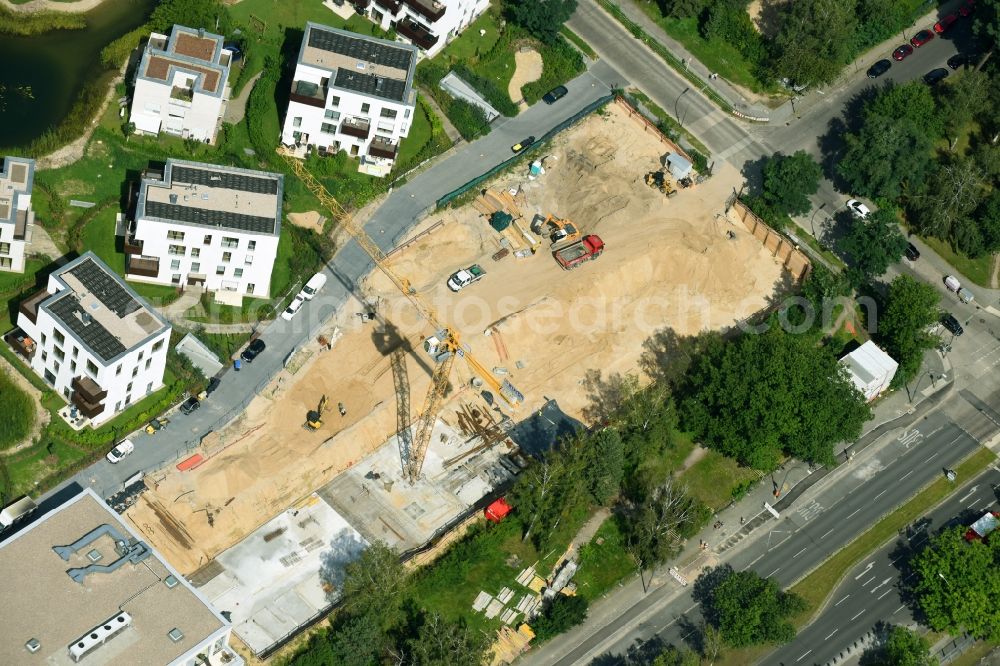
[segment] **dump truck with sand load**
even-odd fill
[[[604,249],[604,242],[596,235],[588,235],[576,242],[553,251],[553,255],[556,260],[564,269],[569,270],[573,269],[584,263],[600,256]]]

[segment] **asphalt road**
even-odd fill
[[[969,524],[977,517],[988,510],[996,510],[998,497],[994,487],[1000,484],[1000,470],[992,468],[963,485],[945,502],[919,522],[919,527],[869,556],[845,577],[844,581],[831,596],[829,606],[810,626],[799,632],[795,639],[767,657],[768,663],[790,666],[797,663],[806,666],[840,661],[863,650],[866,640],[878,623],[906,624],[912,621],[912,607],[902,595],[901,583],[914,575],[906,571],[906,563],[910,554],[926,542],[928,535],[952,524]]]
[[[241,372],[227,371],[219,387],[194,414],[186,416],[176,412],[169,415],[170,425],[155,435],[119,433],[117,439],[130,436],[136,445],[135,452],[115,465],[102,460],[79,473],[46,496],[57,493],[70,484],[93,487],[100,495],[106,497],[122,488],[124,482],[138,472],[150,472],[182,456],[207,434],[222,427],[241,412],[254,395],[260,392],[293,352],[313,339],[330,316],[342,307],[360,279],[373,269],[373,263],[355,242],[351,241],[338,252],[326,270],[330,278],[325,288],[290,321],[278,319],[261,327],[260,336],[267,345],[267,350],[252,363],[244,363]],[[537,104],[514,118],[497,120],[490,134],[474,142],[462,145],[449,156],[408,181],[404,186],[394,191],[366,224],[369,233],[383,249],[390,249],[439,198],[511,156],[511,146],[529,135],[539,136],[623,83],[622,78],[604,62],[598,62],[567,85],[569,93],[554,105]]]

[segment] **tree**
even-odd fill
[[[774,579],[762,577],[752,570],[736,572],[726,564],[699,576],[695,584],[695,595],[702,603],[702,608],[707,622],[718,629],[726,644],[736,648],[763,644],[788,642],[795,634],[795,629],[789,621],[790,617],[805,608],[805,602],[795,594],[782,591]]]
[[[900,364],[892,384],[898,387],[916,375],[922,362],[924,352],[933,347],[938,341],[937,337],[927,332],[927,328],[936,322],[939,316],[938,302],[939,297],[934,287],[904,275],[895,278],[890,285],[885,306],[877,316],[869,313],[869,326],[885,348],[888,354]]]
[[[789,157],[776,152],[763,166],[763,196],[766,203],[789,215],[801,215],[807,213],[812,206],[808,198],[818,190],[821,173],[820,167],[811,156],[801,149]]]
[[[577,0],[507,0],[507,7],[510,18],[540,40],[547,43],[553,43],[560,38],[559,32],[564,23],[573,15],[577,5]]]
[[[648,498],[629,512],[625,518],[627,549],[632,556],[640,573],[664,563],[679,552],[685,540],[694,535],[710,514],[709,509],[687,494],[685,487],[677,485],[671,478],[650,493]]]
[[[231,29],[231,21],[226,9],[219,0],[162,0],[153,11],[147,24],[152,30],[159,32],[167,32],[176,24],[223,34],[227,34]]]
[[[938,660],[930,655],[930,643],[925,637],[903,626],[897,625],[892,628],[881,647],[875,663],[881,666],[937,666]]]
[[[973,23],[973,32],[987,50],[986,58],[1000,46],[1000,0],[978,0]]]
[[[987,108],[989,101],[991,81],[989,76],[982,71],[971,70],[964,73],[953,82],[941,87],[940,102],[941,111],[944,118],[944,127],[950,139],[950,150],[954,150],[961,133],[973,119],[977,115]]]
[[[895,209],[890,207],[884,207],[872,212],[865,220],[853,220],[849,232],[839,240],[840,249],[849,254],[853,261],[847,273],[852,283],[859,285],[883,274],[890,265],[900,260],[907,247],[907,242],[899,228],[899,223]]]
[[[775,70],[778,75],[790,79],[793,83],[804,85],[830,82],[839,74],[843,65],[849,60],[851,37],[857,26],[855,3],[838,0],[799,0],[789,5],[774,42],[778,55],[775,62]]]
[[[134,123],[129,121],[122,124],[122,131],[126,139],[127,143],[136,130],[136,127]]]
[[[543,641],[562,633],[583,622],[587,618],[588,606],[587,600],[581,596],[569,596],[558,593],[542,614],[533,622],[533,628],[539,640]]]
[[[624,477],[625,463],[623,447],[621,438],[617,430],[613,428],[606,428],[591,436],[588,447],[591,451],[591,462],[587,467],[585,472],[588,488],[595,501],[601,505],[608,505],[613,498],[617,496]]]
[[[938,166],[935,175],[925,193],[914,199],[910,206],[910,218],[920,233],[943,239],[951,239],[954,226],[957,222],[970,216],[984,198],[987,190],[984,174],[971,159],[961,157]]]
[[[816,344],[811,336],[788,334],[771,318],[764,333],[744,335],[732,343],[701,355],[693,364],[683,391],[685,398],[681,404],[682,425],[708,446],[748,466],[767,471],[775,468],[783,452],[803,460],[823,464],[832,462],[833,444],[860,436],[862,424],[870,417],[870,410],[833,354]]]
[[[1000,615],[997,611],[997,600],[1000,596],[1000,539],[966,542],[963,537],[964,528],[957,527],[945,531],[932,538],[924,549],[913,558],[912,567],[915,574],[912,591],[931,628],[957,635],[966,630],[977,638],[993,641],[1000,640]]]
[[[407,662],[417,666],[481,666],[489,661],[491,654],[489,637],[486,633],[470,630],[462,617],[455,621],[448,620],[436,613],[426,615],[415,637],[409,640],[408,644],[411,660]]]
[[[995,253],[1000,251],[1000,190],[994,189],[990,195],[982,201],[974,216],[979,222],[979,229],[982,235],[984,252]]]
[[[700,666],[700,660],[697,654],[690,650],[678,648],[671,645],[662,650],[650,663],[650,666]],[[629,660],[625,663],[632,665],[634,662],[636,666],[648,663],[644,660],[636,661]]]
[[[344,579],[341,588],[345,608],[352,612],[370,612],[382,617],[383,621],[392,620],[399,608],[405,588],[407,573],[394,549],[380,541],[374,541],[353,561],[345,567]]]

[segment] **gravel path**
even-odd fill
[[[33,0],[29,2],[21,4],[15,4],[7,0],[0,0],[0,5],[13,12],[20,13],[33,13],[43,11],[50,11],[64,13],[85,13],[95,8],[106,0],[76,0],[73,2],[58,2],[51,0]]]

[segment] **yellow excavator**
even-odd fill
[[[317,430],[323,426],[322,416],[327,409],[328,399],[325,393],[321,398],[316,409],[308,411],[305,425],[308,430]]]
[[[650,172],[646,174],[645,179],[646,184],[655,189],[659,189],[665,196],[670,197],[675,196],[677,192],[664,169]]]
[[[573,222],[567,219],[560,219],[550,214],[544,219],[540,216],[536,217],[531,226],[531,231],[537,234],[548,233],[551,244],[554,245],[563,241],[571,241],[576,239],[580,236],[580,232]]]

